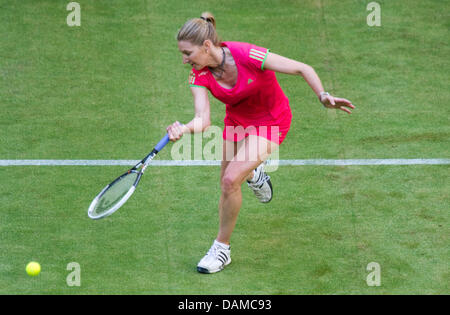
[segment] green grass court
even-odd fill
[[[445,1],[377,1],[381,8],[381,27],[369,27],[366,22],[368,0],[252,1],[123,1],[81,0],[81,27],[69,27],[66,23],[68,0],[15,0],[0,3],[0,160],[43,159],[137,160],[145,156],[165,132],[165,127],[174,121],[188,122],[193,116],[193,101],[187,82],[190,68],[183,64],[174,36],[186,20],[211,10],[217,20],[217,30],[223,40],[251,42],[314,67],[326,89],[334,95],[350,99],[357,108],[352,115],[323,109],[303,78],[277,74],[281,86],[290,99],[294,117],[291,129],[279,152],[280,159],[377,159],[450,158],[449,28],[448,5]],[[243,186],[243,204],[232,240],[232,264],[216,275],[200,275],[195,268],[217,234],[220,167],[149,167],[135,194],[120,211],[102,221],[91,221],[86,212],[92,199],[106,183],[127,169],[123,166],[0,166],[0,294],[449,294],[449,241],[450,165],[405,165],[401,166],[282,166],[271,174],[275,198],[267,205],[259,204],[249,190]],[[369,287],[366,282],[368,263],[377,261],[381,268],[381,286]],[[225,105],[210,97],[212,125],[223,127]],[[66,283],[69,262],[78,262],[81,268],[81,286],[69,287]],[[32,278],[25,273],[25,265],[34,259],[43,266],[40,276]],[[171,160],[170,144],[156,159]]]

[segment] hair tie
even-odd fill
[[[202,16],[200,18],[205,21],[207,22],[211,22],[210,21],[209,19]]]

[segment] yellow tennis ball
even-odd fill
[[[36,276],[40,273],[41,269],[41,267],[39,263],[35,262],[29,262],[26,267],[26,271],[29,276]]]

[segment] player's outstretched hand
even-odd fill
[[[338,109],[346,112],[350,115],[352,113],[350,109],[354,109],[355,107],[352,103],[352,102],[346,99],[342,98],[335,97],[331,95],[323,95],[320,100],[323,105],[327,108]]]

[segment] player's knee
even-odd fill
[[[221,189],[223,193],[232,193],[240,189],[240,185],[241,185],[239,178],[235,176],[227,174],[226,174],[222,177],[221,184]]]

